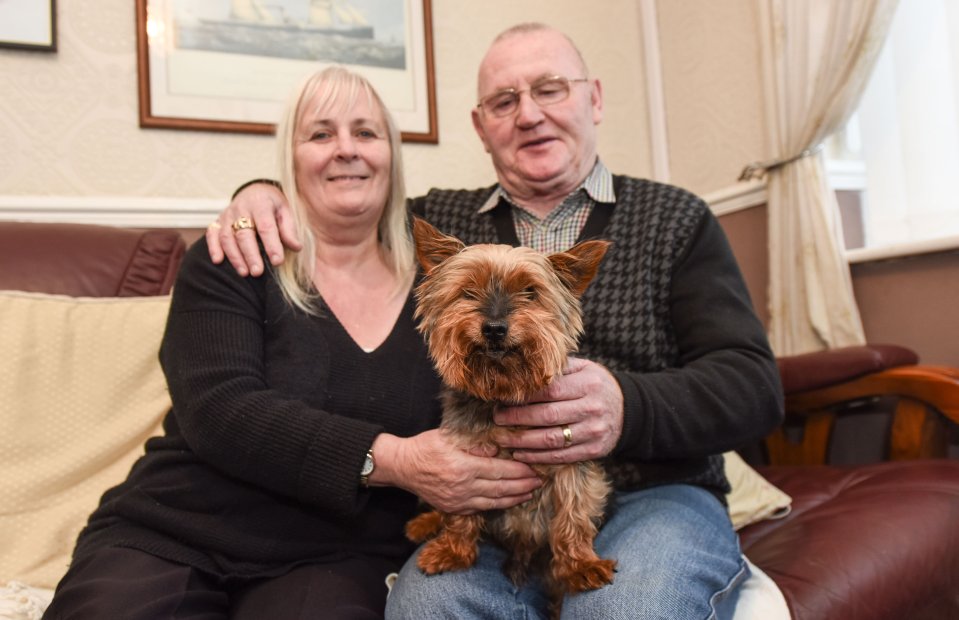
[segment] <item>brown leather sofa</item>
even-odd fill
[[[780,360],[787,400],[787,428],[770,437],[762,449],[746,460],[772,463],[758,466],[759,472],[793,498],[792,512],[785,518],[751,524],[740,532],[747,556],[779,584],[795,620],[855,620],[959,618],[959,461],[943,458],[946,441],[959,423],[959,370],[921,365],[910,351],[897,347],[859,347]],[[177,231],[144,231],[95,226],[0,222],[0,289],[14,289],[80,296],[126,296],[166,294],[171,288],[185,245]],[[837,420],[880,405],[892,410],[887,452],[895,461],[862,465],[823,465],[829,455],[830,433]]]

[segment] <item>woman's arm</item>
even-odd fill
[[[203,240],[188,251],[175,286],[171,310],[161,349],[161,363],[168,382],[177,426],[185,442],[198,457],[230,476],[292,498],[339,512],[347,512],[355,506],[359,471],[365,451],[383,429],[378,424],[331,414],[309,405],[291,391],[274,388],[267,380],[266,353],[267,321],[277,319],[267,315],[267,278],[240,278],[229,265],[213,265],[208,259]],[[296,352],[300,356],[290,367],[307,369],[312,360],[304,359],[305,352]],[[312,353],[314,363],[331,353],[318,345]]]

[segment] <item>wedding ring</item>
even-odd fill
[[[562,431],[564,439],[564,443],[563,448],[567,448],[571,446],[573,441],[571,429],[568,425],[562,426]]]
[[[246,229],[255,230],[255,226],[253,222],[250,218],[246,217],[241,217],[233,222],[232,227],[235,232]]]

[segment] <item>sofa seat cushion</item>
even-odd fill
[[[791,513],[783,519],[758,522],[740,531],[744,553],[778,583],[796,620],[861,619],[959,617],[959,461],[941,460],[887,462],[853,468],[833,467],[766,467],[758,469],[764,477],[793,497]]]

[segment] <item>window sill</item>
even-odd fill
[[[959,234],[930,240],[903,243],[871,248],[859,248],[845,251],[845,256],[849,264],[855,264],[902,258],[931,253],[955,250],[959,250]],[[751,181],[738,183],[709,193],[702,196],[717,217],[730,214],[742,210],[766,205],[767,197],[765,182],[760,181]]]
[[[918,255],[955,250],[959,250],[959,234],[935,239],[895,244],[880,247],[868,248],[860,248],[846,251],[845,256],[849,264],[856,264],[909,257]]]

